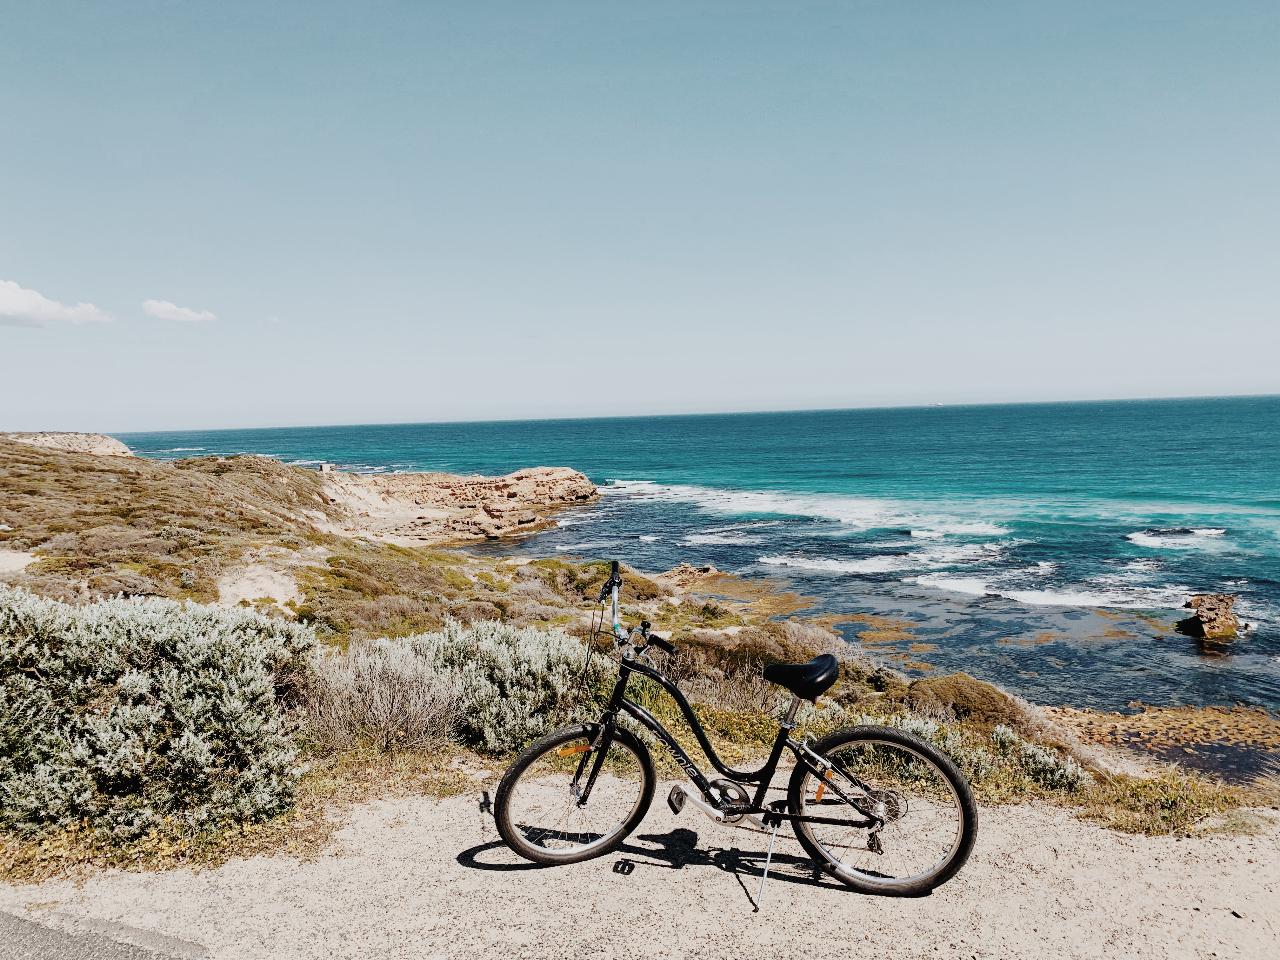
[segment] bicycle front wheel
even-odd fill
[[[970,788],[953,762],[936,748],[911,734],[885,727],[865,726],[835,732],[812,747],[828,766],[821,777],[803,764],[797,766],[789,784],[788,801],[792,815],[822,818],[817,821],[792,821],[798,840],[815,861],[837,879],[862,892],[886,895],[922,896],[956,874],[968,858],[976,838],[977,812]]]
[[[596,727],[580,725],[557,731],[532,744],[517,758],[498,786],[493,810],[500,835],[511,849],[527,860],[546,865],[575,863],[603,855],[617,848],[644,817],[652,801],[657,780],[651,757],[641,741],[625,729],[615,729],[588,794],[587,786],[598,755],[591,749]]]

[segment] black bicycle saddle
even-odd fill
[[[833,654],[821,654],[809,662],[801,664],[778,663],[766,666],[763,672],[763,677],[770,682],[780,685],[802,699],[813,701],[833,685],[839,676],[839,662]]]

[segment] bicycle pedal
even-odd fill
[[[686,799],[686,795],[680,784],[673,787],[668,796],[667,801],[672,813],[678,815],[682,810],[685,804]]]
[[[616,862],[613,867],[613,872],[622,875],[630,875],[634,870],[635,864],[633,861],[624,858]]]

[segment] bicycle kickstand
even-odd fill
[[[771,827],[770,840],[765,863],[755,899],[754,912],[760,911],[765,885],[769,872],[776,841],[777,834],[782,825],[782,819],[774,813],[764,815],[763,820],[764,824]]]

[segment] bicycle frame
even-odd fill
[[[579,782],[590,759],[591,765],[586,782],[578,791],[578,805],[586,805],[612,742],[619,712],[625,712],[647,728],[672,754],[676,762],[709,802],[716,804],[711,782],[669,731],[647,709],[624,696],[632,674],[638,673],[655,681],[671,696],[694,735],[705,758],[723,777],[740,784],[756,784],[756,791],[748,806],[726,806],[721,812],[733,816],[765,815],[777,822],[784,820],[834,824],[858,827],[878,826],[883,821],[873,816],[863,821],[849,821],[817,816],[788,814],[765,807],[765,799],[784,749],[790,749],[798,761],[827,783],[833,794],[848,805],[853,803],[845,792],[826,775],[834,766],[809,749],[806,744],[791,737],[801,699],[794,695],[766,761],[754,771],[739,771],[729,766],[719,757],[691,705],[672,680],[654,666],[640,661],[644,648],[635,646],[620,622],[619,603],[619,580],[611,578],[612,616],[612,633],[622,652],[619,677],[592,739],[589,752],[583,755],[573,781]],[[840,773],[866,795],[869,788],[840,768]]]

